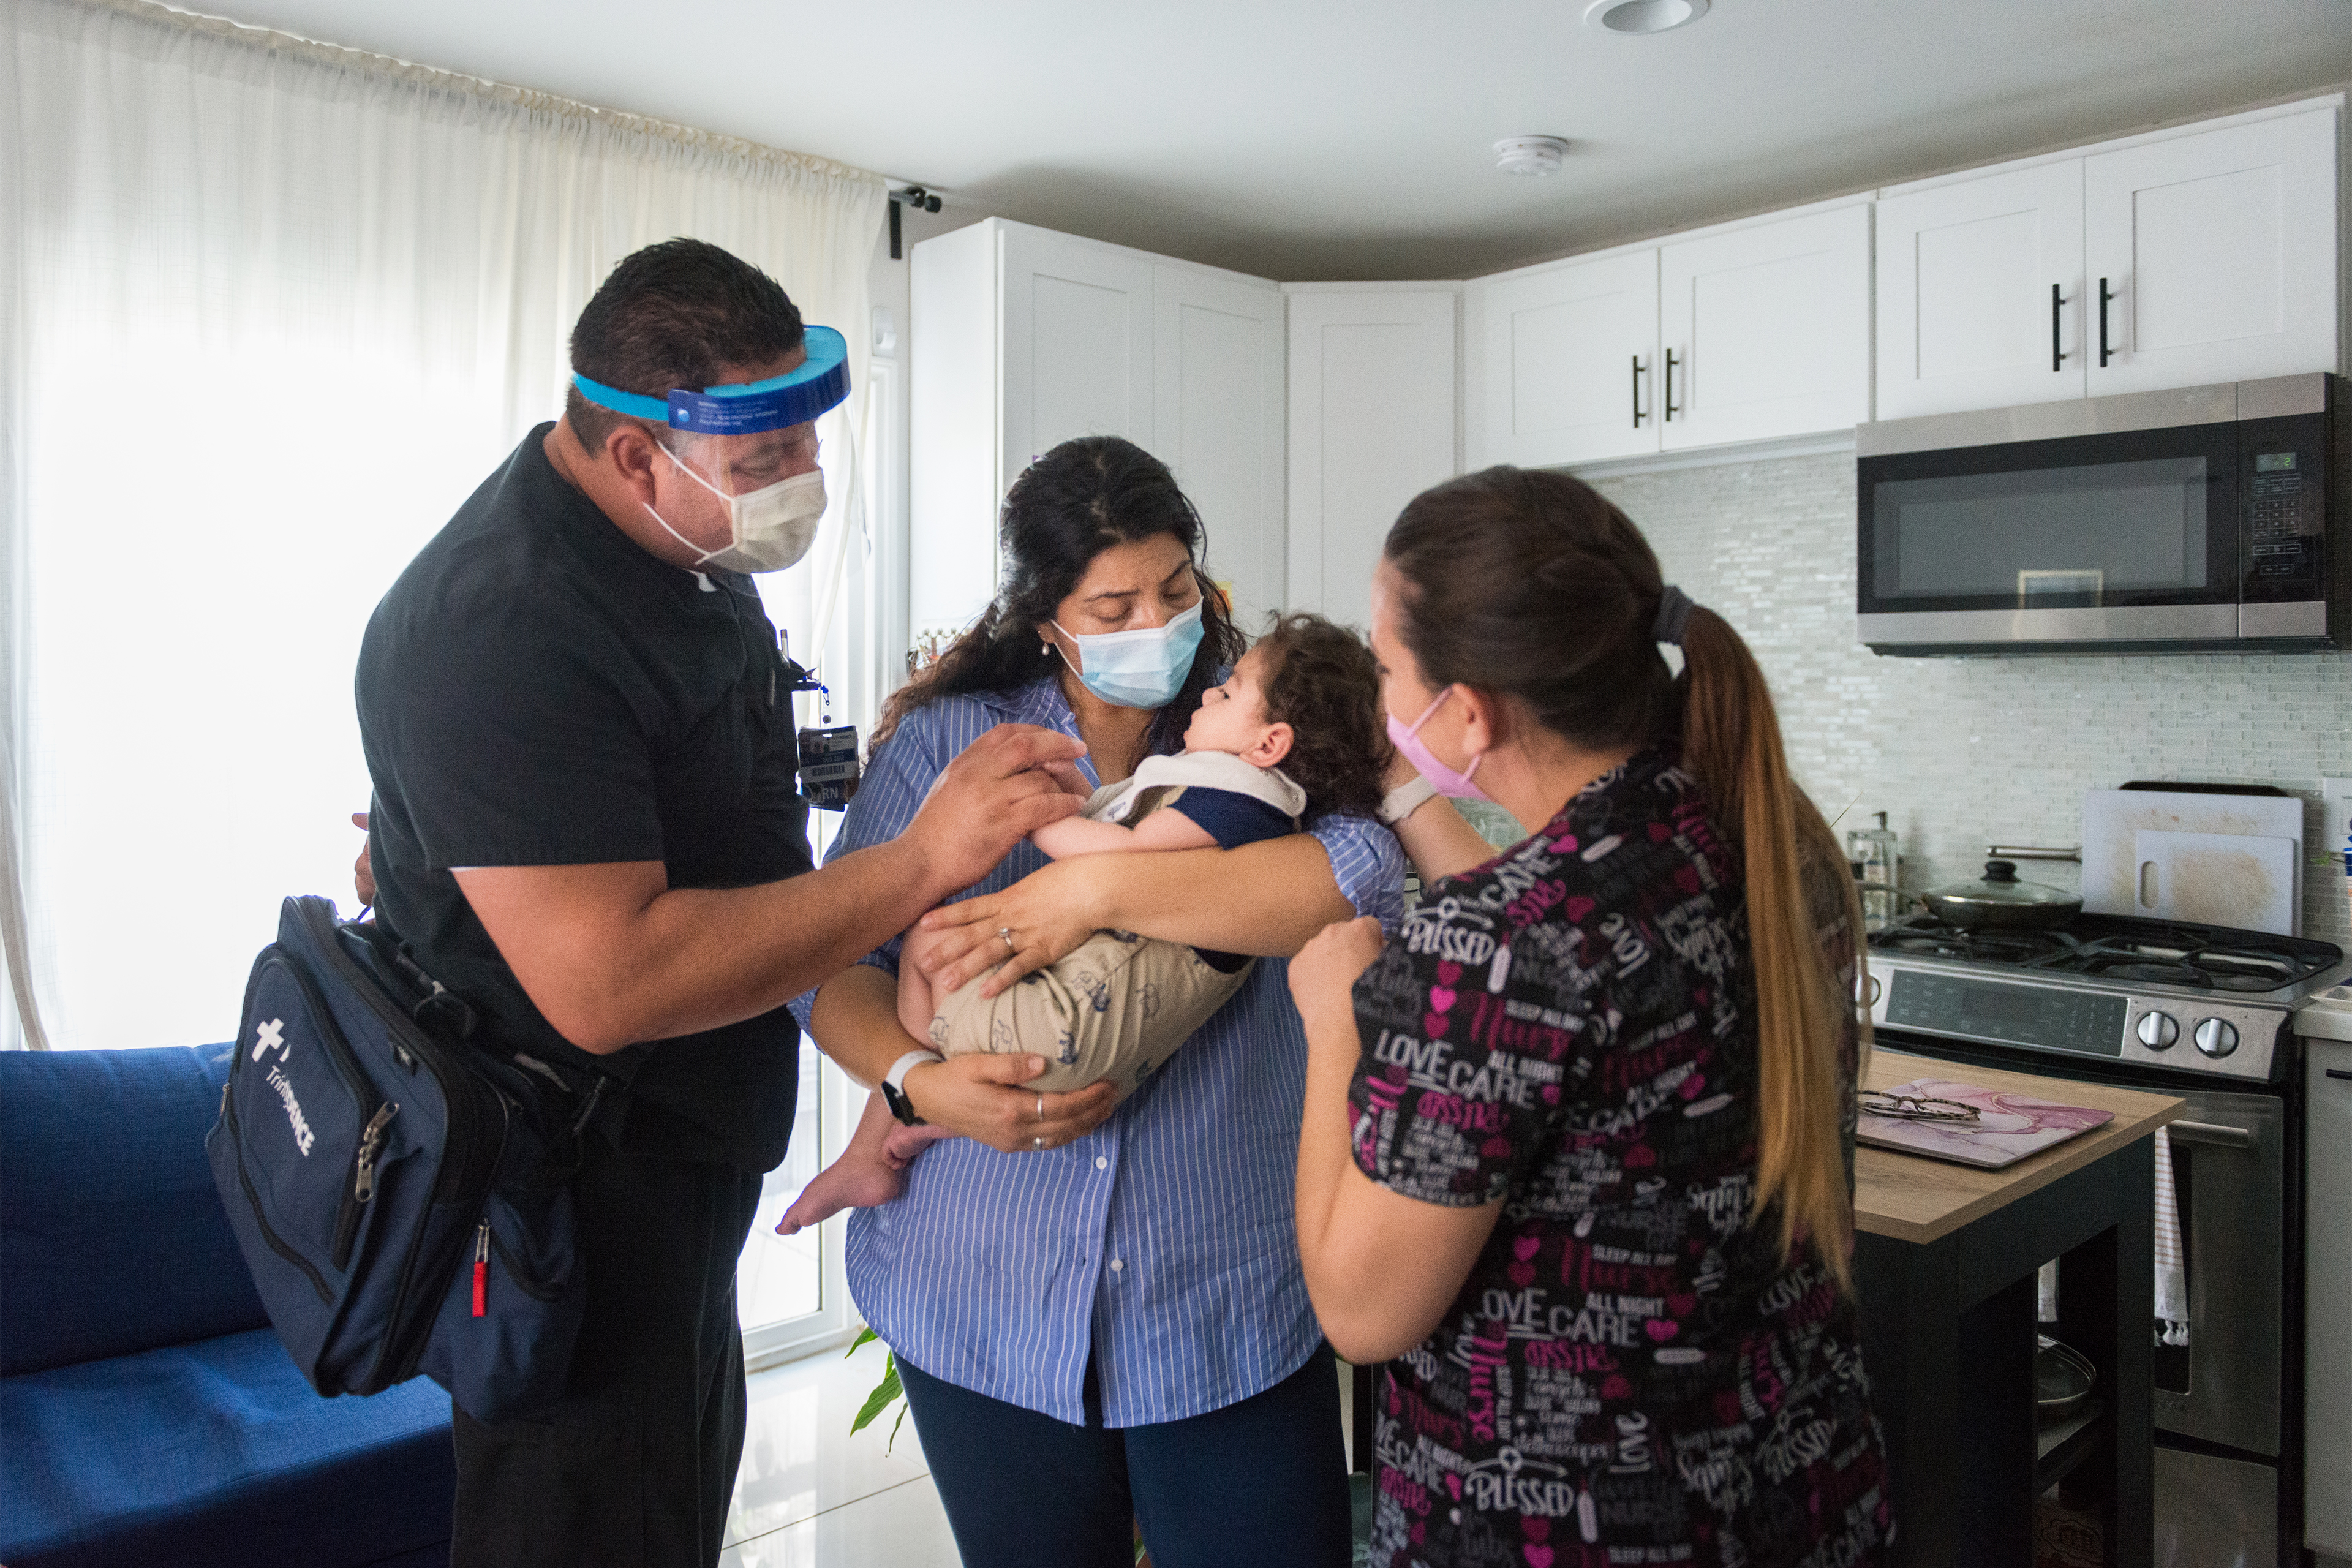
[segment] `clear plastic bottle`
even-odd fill
[[[1898,889],[1899,861],[1899,836],[1887,826],[1887,812],[1874,813],[1878,826],[1849,830],[1847,859],[1853,866],[1860,888],[1865,931],[1874,933],[1884,930],[1898,918],[1902,900]]]

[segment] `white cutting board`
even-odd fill
[[[2133,912],[2149,918],[2184,921],[2291,936],[2296,933],[2295,868],[2300,846],[2288,838],[2237,835],[2168,832],[2143,829],[2134,835],[2137,888]]]
[[[2291,926],[2300,919],[2300,861],[2304,827],[2304,802],[2293,797],[2249,796],[2179,792],[2100,790],[2087,792],[2084,798],[2082,890],[2086,912],[2128,916],[2138,914],[2137,835],[2146,832],[2290,839],[2294,847],[2290,882]],[[2254,930],[2243,917],[2211,921]],[[2242,907],[2235,914],[2259,918],[2260,910]]]

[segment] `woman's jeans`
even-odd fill
[[[1222,1409],[1171,1422],[1115,1429],[1102,1426],[1098,1382],[1090,1363],[1084,1384],[1086,1426],[1077,1426],[942,1382],[899,1358],[898,1364],[933,1480],[946,1508],[965,1568],[1130,1568],[1136,1520],[1157,1568],[1348,1568],[1353,1551],[1336,1365],[1328,1345],[1319,1344],[1304,1367],[1270,1389]]]

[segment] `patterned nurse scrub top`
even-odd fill
[[[1868,1406],[1853,1308],[1809,1255],[1783,1268],[1771,1215],[1752,1226],[1755,989],[1738,868],[1692,778],[1650,750],[1582,790],[1543,831],[1469,873],[1435,883],[1354,993],[1364,1055],[1350,1090],[1356,1162],[1373,1181],[1414,1199],[1454,1207],[1504,1201],[1498,1225],[1435,1332],[1386,1369],[1378,1412],[1379,1488],[1370,1562],[1434,1568],[1600,1568],[1602,1564],[1840,1565],[1875,1562],[1890,1532],[1879,1431]],[[1822,941],[1850,974],[1853,942],[1832,902]],[[1844,1041],[1849,1181],[1857,1037]]]

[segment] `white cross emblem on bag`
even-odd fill
[[[282,1062],[290,1056],[290,1047],[282,1037],[283,1019],[272,1019],[261,1025],[257,1031],[257,1043],[252,1052],[252,1059],[257,1062],[267,1051],[274,1048],[278,1052]]]

